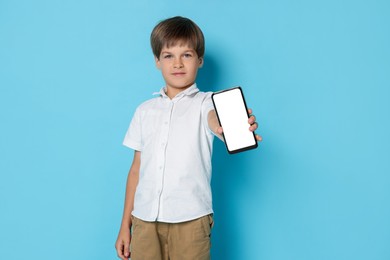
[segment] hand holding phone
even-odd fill
[[[250,125],[248,121],[249,116],[248,111],[241,87],[237,87],[220,91],[212,94],[212,99],[219,122],[223,129],[223,136],[225,140],[225,144],[227,149],[230,154],[236,153],[252,149],[257,148],[258,144],[254,133],[249,130]]]

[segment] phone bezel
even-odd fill
[[[249,116],[248,110],[244,96],[242,89],[239,85],[235,87],[215,92],[211,95],[212,100],[219,124],[223,127],[221,123],[220,118],[218,114],[218,110],[215,103],[214,98],[215,95],[222,94],[222,93],[234,90],[239,89],[245,108],[246,113],[249,120],[250,114]],[[233,150],[229,150],[225,137],[226,136],[222,133],[224,140],[225,145],[227,150],[229,154],[233,154],[245,151],[254,149],[258,147],[258,144],[255,135],[254,131],[253,134],[252,132],[255,143],[252,145]]]

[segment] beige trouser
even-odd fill
[[[211,244],[210,239],[213,222],[212,215],[208,215],[188,222],[176,223],[146,222],[134,217],[132,218],[133,224],[131,246],[131,260],[209,260]]]

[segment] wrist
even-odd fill
[[[131,229],[131,223],[128,225],[122,225],[120,229],[122,231],[124,231],[129,232]]]
[[[125,221],[122,221],[121,228],[122,229],[129,229],[127,230],[131,229],[132,224],[132,220],[130,219]]]

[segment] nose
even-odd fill
[[[176,58],[174,61],[174,68],[182,68],[183,66],[183,64],[181,58]]]

